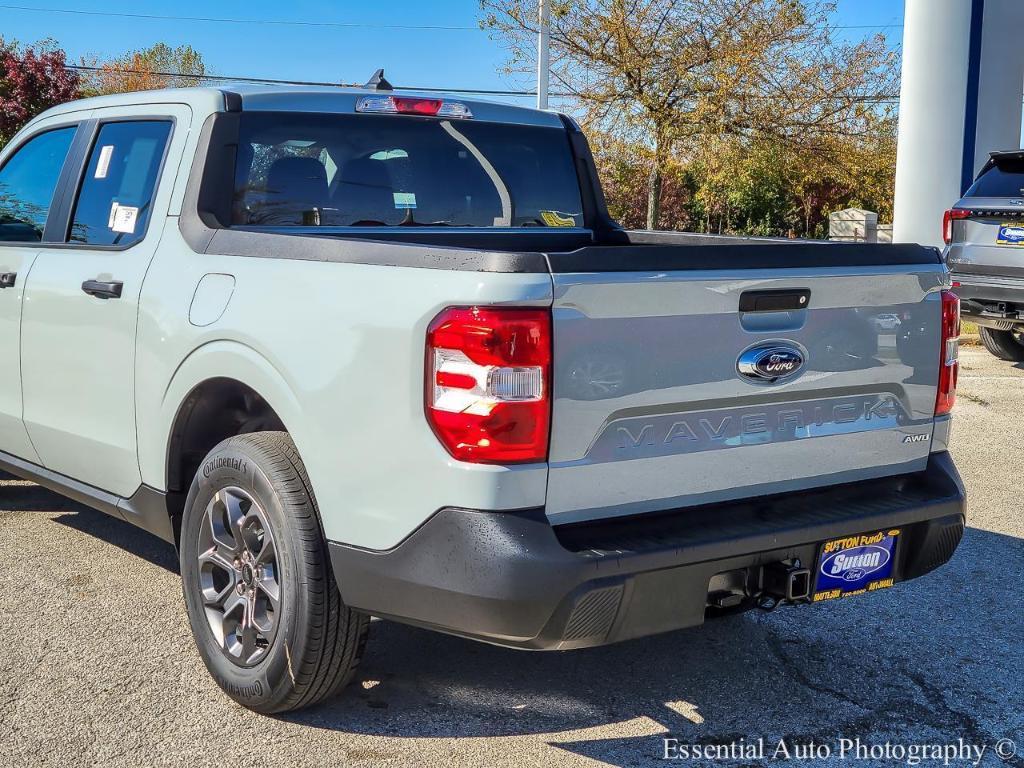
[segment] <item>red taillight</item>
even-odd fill
[[[959,209],[949,209],[944,212],[943,217],[943,237],[945,244],[950,244],[952,240],[953,221],[966,219],[970,217],[971,213],[969,210]]]
[[[398,113],[403,114],[415,114],[433,116],[437,115],[443,100],[437,99],[394,97],[394,102]]]
[[[948,414],[954,406],[956,397],[960,328],[960,302],[957,295],[944,289],[941,294],[941,342],[939,382],[935,408],[935,416]]]
[[[426,413],[434,432],[451,455],[460,461],[503,464],[546,461],[550,416],[551,321],[549,309],[474,307],[446,309],[433,320],[427,331],[426,380]]]

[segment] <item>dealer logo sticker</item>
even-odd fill
[[[858,581],[875,572],[883,569],[889,562],[891,556],[888,550],[880,546],[871,545],[838,552],[825,558],[821,564],[821,573],[831,578],[838,578],[847,581]]]

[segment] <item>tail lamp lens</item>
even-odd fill
[[[948,414],[955,404],[958,369],[960,326],[960,304],[958,296],[951,291],[945,290],[941,292],[941,317],[942,337],[939,381],[935,409],[935,416]]]
[[[953,221],[966,219],[970,217],[971,213],[969,210],[959,209],[949,209],[944,212],[943,217],[943,237],[945,244],[951,244],[953,237]]]
[[[550,420],[551,318],[547,309],[491,307],[447,308],[432,321],[427,332],[426,387],[426,410],[428,419],[437,437],[452,456],[462,461],[503,464],[546,461]]]

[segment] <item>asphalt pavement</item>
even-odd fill
[[[3,481],[0,492],[0,765],[55,766],[468,766],[664,765],[665,753],[686,765],[773,765],[797,761],[799,748],[816,756],[813,765],[910,765],[910,749],[933,745],[960,750],[950,765],[972,765],[981,746],[980,764],[1024,767],[1024,543],[1022,422],[1024,418],[1024,367],[996,360],[979,348],[964,349],[952,450],[969,489],[969,531],[951,563],[933,574],[877,594],[810,607],[744,614],[671,634],[604,648],[558,654],[510,651],[382,621],[373,622],[368,650],[357,680],[341,698],[316,708],[277,719],[251,714],[222,695],[199,660],[186,621],[173,549],[144,533],[21,481]],[[695,759],[693,744],[711,752]],[[944,765],[929,758],[920,765]]]

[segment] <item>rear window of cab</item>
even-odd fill
[[[584,227],[581,195],[568,137],[562,128],[476,122],[471,119],[443,119],[412,116],[358,114],[348,115],[268,112],[242,113],[231,220],[233,225],[264,227],[314,226],[369,227],[437,226],[442,227]]]

